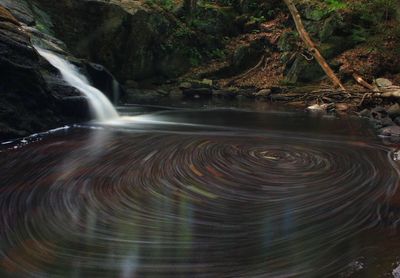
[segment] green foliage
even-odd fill
[[[200,53],[198,49],[194,48],[189,48],[185,50],[189,58],[189,63],[190,61],[191,66],[199,66],[201,63],[203,57],[201,53]]]
[[[400,7],[399,0],[359,0],[352,3],[351,8],[355,18],[358,18],[358,22],[354,26],[352,33],[352,39],[357,42],[367,42],[374,48],[382,44],[382,40],[388,38],[386,37],[391,36],[400,43],[400,36],[397,37],[396,30],[399,25],[398,19],[395,18]]]
[[[313,9],[309,14],[309,18],[318,21],[329,16],[330,15],[334,12],[348,8],[348,7],[347,3],[341,0],[324,0],[323,2],[319,3],[313,7]]]
[[[181,26],[177,28],[174,34],[176,38],[183,39],[188,38],[192,35],[192,31],[188,28],[185,26]]]
[[[351,7],[354,12],[359,15],[361,19],[372,24],[380,24],[395,18],[397,11],[399,7],[399,3],[398,0],[367,0],[363,1],[358,1],[353,3]]]
[[[329,15],[330,11],[326,9],[321,8],[320,10],[319,8],[314,10],[310,13],[310,17],[314,20],[321,20],[323,18],[327,17]]]
[[[327,4],[329,12],[334,11],[347,8],[348,6],[346,2],[339,0],[325,0],[323,1]]]
[[[360,26],[355,26],[355,27],[352,31],[351,37],[352,41],[353,41],[358,44],[359,43],[361,43],[366,42],[369,36],[369,31],[364,28],[363,28]]]
[[[259,24],[260,23],[265,22],[265,20],[266,20],[264,16],[251,16],[249,20],[250,23],[255,23]]]
[[[224,50],[222,49],[215,49],[213,50],[212,50],[209,56],[214,59],[224,59],[226,58],[226,54]]]
[[[174,0],[146,0],[146,3],[150,5],[156,5],[161,7],[167,10],[171,11],[172,10],[176,7],[176,2],[175,4]]]

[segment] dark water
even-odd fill
[[[0,154],[0,277],[392,277],[396,274],[400,256],[400,239],[397,235],[397,225],[400,220],[400,199],[397,193],[398,175],[393,146],[384,146],[366,123],[359,120],[316,117],[286,112],[254,113],[235,110],[184,111],[175,110],[130,118],[104,126],[90,125],[71,128],[43,137],[35,137],[32,143],[3,144]]]

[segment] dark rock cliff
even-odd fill
[[[60,114],[57,99],[53,96],[46,83],[41,72],[43,62],[31,43],[30,38],[30,34],[24,30],[19,22],[8,10],[0,5],[0,139],[22,136],[28,135],[30,133],[48,129],[67,122],[67,118]]]

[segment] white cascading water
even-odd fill
[[[79,70],[73,65],[67,61],[52,53],[39,47],[35,47],[39,54],[46,59],[49,63],[55,67],[61,72],[62,76],[67,83],[71,86],[77,89],[82,93],[88,98],[91,111],[96,120],[101,121],[106,121],[118,118],[119,116],[117,112],[112,104],[108,99],[102,92],[90,85],[86,77],[79,73]]]

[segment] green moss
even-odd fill
[[[35,27],[40,31],[51,36],[55,36],[55,34],[53,30],[54,26],[53,24],[50,16],[42,10],[37,7],[36,5],[32,5],[33,12],[35,13],[36,17],[36,25]]]
[[[325,0],[323,1],[327,4],[329,12],[330,11],[334,11],[342,9],[344,9],[348,8],[348,4],[346,2],[339,0]]]

